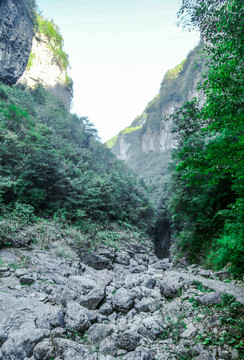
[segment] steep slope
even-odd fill
[[[24,73],[18,82],[33,88],[38,84],[42,84],[45,88],[58,98],[64,105],[67,110],[70,110],[72,95],[72,80],[68,77],[67,72],[69,65],[68,55],[63,50],[63,39],[58,27],[51,21],[45,19],[40,15],[36,15],[36,22],[37,22],[31,51],[28,63]]]
[[[29,57],[32,45],[33,31],[33,24],[28,9],[27,9],[23,0],[2,0],[0,3],[0,81],[4,81],[6,83],[11,85],[16,83],[25,70]]]
[[[174,112],[175,109],[181,106],[187,101],[198,95],[196,91],[200,76],[204,66],[204,62],[201,54],[202,44],[199,44],[196,48],[189,53],[186,60],[173,69],[168,71],[165,75],[161,85],[160,92],[148,105],[141,116],[140,116],[133,121],[130,127],[122,131],[114,138],[110,140],[107,144],[118,158],[124,160],[138,175],[144,179],[151,189],[152,195],[156,201],[162,194],[162,186],[167,178],[167,168],[170,157],[171,151],[176,147],[177,143],[171,131],[172,126],[171,121],[165,119],[166,116]]]

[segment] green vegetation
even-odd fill
[[[54,55],[63,69],[67,70],[69,66],[69,62],[68,55],[64,52],[63,48],[64,42],[62,35],[61,35],[59,27],[55,24],[53,20],[48,20],[43,18],[41,14],[37,15],[37,32],[43,34],[48,38],[49,42],[50,49],[53,51]]]
[[[143,126],[137,126],[135,127],[128,127],[122,130],[121,130],[119,134],[123,135],[128,134],[141,128]]]
[[[183,68],[183,64],[184,64],[186,60],[184,60],[173,69],[167,71],[164,77],[164,81],[175,79],[177,78],[179,74],[182,70]]]
[[[202,2],[183,0],[183,4],[179,14],[191,21],[192,27],[199,27],[206,41],[205,50],[207,57],[206,63],[208,70],[203,76],[200,88],[206,96],[206,103],[201,107],[197,99],[188,102],[171,117],[174,123],[174,131],[178,139],[179,145],[173,156],[169,209],[174,227],[174,235],[178,249],[193,260],[197,259],[217,268],[222,268],[227,265],[236,276],[242,276],[244,268],[244,235],[243,228],[244,210],[243,193],[244,163],[243,142],[244,138],[243,127],[243,68],[240,60],[243,54],[242,32],[243,24],[243,6],[238,0],[230,1],[210,0]]]
[[[1,83],[0,88],[0,220],[2,224],[0,235],[2,245],[11,244],[11,236],[31,225],[35,227],[47,219],[56,221],[63,228],[77,227],[82,233],[93,233],[94,237],[100,232],[98,237],[105,241],[113,241],[110,231],[112,223],[126,224],[137,231],[150,231],[154,221],[154,209],[148,198],[147,191],[143,185],[138,182],[134,174],[128,170],[124,164],[116,159],[114,155],[100,143],[95,129],[88,119],[69,114],[58,100],[45,90],[42,86],[38,86],[34,89],[28,89],[20,85],[10,87]]]
[[[117,135],[115,136],[106,142],[106,144],[107,148],[111,149],[115,144],[119,136],[120,135]]]
[[[33,65],[35,58],[35,54],[31,51],[28,61],[27,65],[26,70],[29,70]]]
[[[238,349],[240,353],[240,359],[244,359],[243,349],[244,343],[242,338],[243,332],[244,323],[243,318],[244,312],[243,305],[235,300],[234,296],[226,294],[222,296],[222,302],[219,304],[206,307],[201,306],[202,310],[209,316],[219,316],[220,322],[219,327],[219,331],[217,334],[210,329],[206,328],[203,333],[198,335],[196,342],[200,342],[204,345],[211,346],[220,346],[227,345],[235,349]]]

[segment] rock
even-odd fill
[[[135,299],[133,295],[125,289],[124,288],[120,288],[115,294],[112,299],[112,303],[115,310],[123,312],[127,312],[133,307],[134,303],[134,299]]]
[[[124,333],[120,334],[116,337],[116,346],[121,349],[129,351],[133,351],[139,345],[140,337],[138,333],[133,331],[125,331]]]
[[[99,248],[99,255],[103,256],[103,257],[107,258],[112,262],[113,262],[115,257],[116,251],[114,248]]]
[[[211,328],[217,326],[219,326],[221,323],[220,319],[219,318],[219,317],[214,316],[209,318],[208,319],[208,327]]]
[[[196,301],[200,304],[208,306],[207,305],[217,304],[221,303],[222,299],[221,298],[221,294],[217,292],[212,292],[208,293],[196,298]]]
[[[208,278],[211,276],[211,272],[208,270],[201,270],[199,273],[199,275],[203,277]]]
[[[30,285],[34,283],[35,281],[35,280],[32,276],[28,275],[25,275],[20,277],[20,281],[21,285]]]
[[[141,349],[137,349],[135,352],[129,353],[125,356],[122,358],[125,360],[155,360],[155,357],[152,352],[147,349],[143,348],[139,348]]]
[[[151,277],[147,277],[143,282],[143,286],[145,286],[147,288],[152,289],[154,288],[156,284],[156,280],[155,279]]]
[[[139,333],[144,336],[152,340],[156,340],[157,336],[161,334],[166,326],[163,322],[157,319],[156,319],[152,316],[144,319],[143,320],[141,325],[138,330]]]
[[[93,324],[86,333],[88,341],[94,343],[104,340],[107,337],[112,334],[113,330],[113,329],[110,325],[100,324]]]
[[[112,314],[113,310],[113,307],[111,303],[106,302],[106,303],[101,306],[99,310],[101,314],[108,316],[108,315]]]
[[[114,261],[115,263],[127,266],[130,264],[130,257],[127,252],[122,251],[118,251],[116,254]]]
[[[78,276],[72,276],[67,280],[66,285],[68,288],[82,295],[85,295],[95,288],[97,284],[95,280],[87,276],[80,276],[76,275]]]
[[[116,356],[118,351],[115,345],[115,340],[111,337],[107,337],[106,339],[101,342],[99,350],[101,354],[106,355]]]
[[[227,271],[225,269],[224,271],[220,271],[216,272],[216,275],[221,281],[226,280],[231,278],[231,274]]]
[[[62,304],[66,305],[70,300],[74,300],[86,308],[91,310],[95,310],[103,299],[105,295],[105,284],[98,283],[94,280],[87,276],[71,276],[67,281],[62,293],[61,296],[56,296]]]
[[[213,356],[210,352],[206,351],[204,351],[198,356],[193,358],[196,360],[215,360]]]
[[[75,302],[73,301],[72,301],[68,303],[65,318],[65,326],[70,330],[78,331],[81,332],[88,329],[91,325],[90,319],[89,318],[86,313],[86,309],[81,306]]]
[[[7,84],[14,85],[24,72],[28,61],[31,50],[33,35],[33,24],[28,11],[23,1],[23,0],[14,1],[10,0],[2,0],[0,3],[0,27],[1,31],[0,36],[0,80]]]
[[[197,330],[192,323],[188,323],[190,324],[187,324],[187,326],[186,330],[182,332],[180,336],[185,339],[190,339],[194,338],[197,334]]]
[[[62,360],[82,360],[80,359],[92,360],[92,356],[90,356],[82,345],[76,342],[66,339],[62,339],[56,338],[54,339],[53,340],[53,345],[55,349],[55,355],[58,356],[62,355]],[[54,359],[57,360],[57,359],[58,358]],[[60,359],[61,360],[61,356]]]
[[[170,278],[166,278],[161,282],[160,286],[160,290],[163,295],[167,298],[172,298],[177,295],[180,296],[182,287],[183,287],[183,284],[179,283],[180,282],[176,279]]]
[[[171,268],[172,267],[172,263],[171,265],[168,261],[160,260],[156,262],[151,265],[151,268],[155,269],[166,270]]]
[[[54,353],[52,343],[51,344],[50,340],[44,340],[35,346],[33,353],[34,357],[35,360],[50,360],[51,357],[54,357]]]
[[[108,269],[112,269],[112,265],[111,261],[107,258],[92,252],[83,252],[81,256],[80,257],[82,262],[87,265],[97,270]]]
[[[4,343],[1,349],[4,359],[21,360],[32,355],[33,349],[35,348],[36,344],[43,340],[43,339],[49,337],[50,331],[46,329],[41,329],[31,328],[27,323],[26,326],[20,330],[22,331],[17,330],[12,333],[10,338]]]
[[[15,272],[15,273],[17,277],[21,277],[27,275],[28,272],[27,269],[17,269]]]
[[[232,357],[231,356],[229,352],[224,350],[223,350],[221,351],[220,351],[218,355],[221,359],[228,360]]]
[[[239,355],[238,350],[234,349],[233,351],[232,349],[232,354],[231,358],[232,360],[236,360],[239,359]]]
[[[65,329],[61,327],[59,327],[55,328],[55,329],[51,331],[51,338],[64,338],[66,333],[66,330]]]
[[[139,265],[137,266],[136,266],[131,269],[131,273],[141,273],[146,271],[147,269],[148,268],[144,265]]]
[[[77,300],[80,304],[88,309],[93,310],[95,310],[99,305],[104,298],[105,296],[105,286],[103,285],[96,287],[87,294],[87,295],[78,297]]]
[[[151,303],[151,300],[146,298],[145,298],[141,300],[137,302],[136,302],[134,307],[138,313],[141,312],[145,312],[149,310],[149,307]]]

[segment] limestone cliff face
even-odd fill
[[[136,130],[134,134],[130,133],[120,133],[116,142],[111,149],[114,154],[121,159],[130,162],[131,158],[143,154],[148,154],[149,152],[160,153],[170,151],[176,147],[177,143],[171,131],[172,124],[170,120],[165,121],[165,116],[169,115],[175,111],[175,109],[180,107],[187,101],[195,97],[201,97],[200,101],[204,101],[203,96],[197,92],[197,87],[204,64],[204,60],[200,57],[199,52],[202,47],[201,44],[189,54],[186,60],[174,69],[167,72],[162,82],[159,95],[148,105],[143,114],[143,115],[134,120],[131,126],[141,125],[141,130]]]
[[[24,73],[18,82],[25,84],[30,87],[35,87],[39,83],[43,85],[46,88],[62,102],[67,110],[70,110],[71,100],[72,96],[70,91],[66,84],[66,71],[61,65],[58,60],[55,56],[49,45],[49,40],[42,34],[35,34],[33,41],[29,63]]]
[[[24,0],[0,0],[0,80],[7,84],[14,85],[23,73],[26,67],[31,50],[33,35],[33,24],[28,11],[23,1]]]
[[[175,68],[166,73],[162,82],[159,95],[154,98],[148,105],[141,116],[135,119],[129,128],[119,133],[114,144],[111,148],[112,152],[120,159],[125,161],[138,175],[144,179],[151,189],[156,202],[161,195],[162,189],[162,184],[167,183],[168,171],[168,163],[171,158],[171,151],[177,146],[177,142],[171,130],[172,126],[171,120],[166,120],[175,110],[194,97],[198,97],[202,103],[205,101],[203,94],[197,92],[198,83],[201,78],[201,74],[204,69],[204,59],[200,55],[203,45],[199,43],[199,46],[189,53],[186,60]]]

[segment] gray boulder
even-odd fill
[[[24,359],[25,357],[29,357],[31,356],[36,345],[38,343],[49,336],[50,331],[46,329],[31,328],[29,324],[27,324],[20,330],[20,329],[13,331],[11,335],[8,339],[3,345],[1,349],[3,355],[3,359],[20,360]]]
[[[181,291],[182,287],[183,289],[183,284],[178,281],[177,279],[173,279],[172,277],[165,277],[167,278],[163,279],[160,285],[160,290],[163,295],[167,298],[172,298],[178,295],[179,297],[181,293]]]
[[[147,349],[143,348],[139,348],[141,349],[137,349],[135,352],[129,353],[125,356],[122,358],[125,360],[155,360],[155,357],[153,353]]]
[[[81,306],[77,303],[73,301],[72,301],[68,303],[65,318],[65,325],[68,329],[76,331],[80,331],[80,332],[88,329],[91,325],[90,319],[89,318],[86,313],[86,309]]]
[[[106,257],[102,256],[92,252],[83,252],[80,257],[82,262],[83,263],[97,270],[108,269],[112,269],[112,264],[110,260]]]
[[[200,304],[208,306],[209,305],[215,304],[219,304],[222,300],[221,298],[221,294],[217,292],[211,292],[209,293],[208,293],[196,298],[196,301]]]
[[[54,353],[52,343],[51,344],[50,340],[44,340],[35,346],[33,353],[34,357],[35,360],[50,360],[51,357],[54,357]]]
[[[116,356],[117,354],[118,349],[117,348],[115,345],[115,341],[113,337],[107,337],[106,339],[101,342],[99,350],[102,355],[105,355]]]
[[[107,337],[112,334],[113,330],[113,329],[110,325],[102,324],[93,324],[89,329],[86,334],[89,342],[94,343],[104,340]]]
[[[108,316],[108,315],[112,314],[113,310],[113,307],[111,303],[107,302],[105,303],[101,306],[99,310],[101,314]]]
[[[112,299],[112,303],[115,310],[123,312],[127,312],[133,307],[134,303],[134,299],[135,299],[134,295],[133,295],[125,289],[124,288],[120,288],[115,294]]]
[[[151,303],[151,299],[143,298],[143,299],[135,303],[134,307],[135,309],[138,313],[141,312],[147,312],[149,309],[149,307]]]
[[[127,252],[123,251],[118,251],[116,254],[114,261],[115,263],[127,266],[130,264],[130,257]]]
[[[60,359],[65,360],[80,360],[82,359],[91,360],[93,359],[92,355],[89,355],[88,353],[82,345],[76,342],[66,339],[62,339],[57,338],[53,339],[53,345],[55,349],[55,354],[56,356],[60,356]]]
[[[126,332],[119,334],[116,338],[116,342],[115,340],[116,345],[119,349],[123,349],[129,351],[133,351],[138,346],[140,341],[140,337],[138,333],[134,331],[124,331]]]

